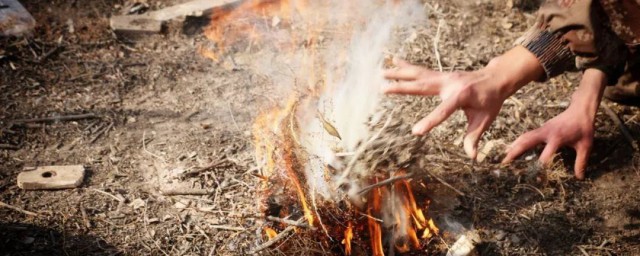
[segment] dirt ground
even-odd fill
[[[267,107],[279,101],[269,93],[278,89],[240,63],[215,62],[200,55],[197,47],[207,41],[201,34],[185,35],[180,21],[170,22],[162,33],[133,39],[117,38],[109,28],[109,17],[128,11],[134,2],[107,0],[90,2],[22,0],[39,23],[32,38],[0,38],[0,202],[38,214],[33,216],[0,206],[0,255],[243,255],[264,241],[261,225],[266,223],[260,210],[251,128],[254,118]],[[553,169],[542,170],[535,165],[537,150],[524,156],[512,166],[500,166],[501,145],[492,149],[483,163],[472,165],[464,157],[458,141],[464,130],[463,118],[455,118],[426,138],[432,152],[421,157],[436,174],[465,194],[434,201],[431,215],[446,211],[454,217],[468,220],[481,235],[482,241],[477,247],[477,255],[640,255],[640,169],[640,155],[603,110],[598,113],[596,139],[586,181],[577,181],[572,176],[573,152],[564,149]],[[530,1],[458,1],[426,0],[424,7],[429,19],[428,30],[410,42],[412,50],[408,60],[438,69],[438,62],[434,50],[435,31],[440,22],[442,34],[436,44],[443,70],[471,70],[483,66],[494,56],[512,47],[514,40],[531,24],[534,17]],[[546,82],[528,85],[506,102],[500,116],[481,143],[495,142],[499,145],[513,141],[519,134],[538,127],[565,109],[580,74],[566,74]],[[55,191],[23,191],[16,184],[16,177],[26,166],[85,165],[89,172],[80,188]],[[638,108],[606,103],[617,113],[636,139],[640,132]],[[414,120],[426,114],[437,102],[431,99],[403,98],[402,102],[411,110],[403,113],[406,120]],[[92,113],[98,117],[71,121],[19,123],[14,120]],[[165,196],[168,188],[201,188],[211,192],[203,196]],[[158,9],[181,1],[144,1],[151,9]],[[284,246],[264,253],[287,256]],[[324,254],[320,251],[302,251],[297,254]]]

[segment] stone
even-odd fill
[[[46,166],[38,167],[34,169],[22,172],[17,176],[17,182],[19,187],[26,190],[50,190],[76,188],[82,184],[85,174],[85,168],[81,165],[73,165],[71,166]]]

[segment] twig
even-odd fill
[[[87,215],[86,210],[83,204],[81,202],[80,207],[81,213],[83,220],[83,222],[86,228],[89,229],[91,228],[91,225],[89,220],[88,219]]]
[[[13,150],[19,150],[20,148],[19,146],[8,144],[0,144],[0,149]]]
[[[257,253],[271,246],[277,242],[288,236],[296,227],[296,226],[291,225],[293,226],[289,226],[277,235],[271,239],[264,243],[258,246],[248,253],[252,255]],[[296,223],[301,223],[305,221],[306,220],[304,217],[299,219]]]
[[[439,52],[439,48],[438,46],[441,34],[441,26],[443,25],[443,21],[444,20],[440,19],[438,25],[435,38],[433,39],[433,43],[434,51],[437,62],[439,69],[440,72],[443,72],[443,67],[441,61],[441,57]]]
[[[143,136],[142,141],[143,151],[152,156],[157,158],[163,162],[165,162],[164,158],[161,157],[147,150],[146,145],[146,131],[143,131]]]
[[[103,129],[96,134],[94,138],[90,141],[90,144],[92,144],[97,140],[104,134],[106,133],[113,127],[114,123],[112,122],[104,129]]]
[[[240,132],[242,131],[239,126],[238,123],[237,123],[231,107],[231,103],[229,102],[227,102],[227,105],[229,113],[234,124],[237,131]]]
[[[242,232],[240,231],[245,231],[246,229],[242,227],[236,227],[224,225],[210,225],[211,228],[216,229],[226,230],[233,231],[237,231]]]
[[[308,228],[312,230],[316,230],[316,228],[308,225],[308,224],[304,222],[300,223],[293,220],[288,219],[284,219],[272,216],[267,216],[266,219],[272,221],[282,223],[287,225],[300,227],[303,228]]]
[[[210,195],[214,192],[204,189],[198,189],[194,188],[180,189],[173,188],[171,189],[163,190],[161,193],[166,196],[188,195]]]
[[[223,157],[223,158],[216,161],[204,167],[193,170],[190,171],[182,174],[184,176],[189,176],[196,175],[209,170],[219,167],[224,164],[229,162],[228,161],[227,159]]]
[[[93,188],[91,190],[99,193],[110,197],[114,199],[116,201],[120,202],[124,202],[124,199],[118,197],[114,195],[104,191]]]
[[[442,184],[448,187],[461,196],[465,196],[465,194],[451,185],[450,184],[439,177],[431,172],[427,170],[427,173],[432,177],[438,181]]]
[[[35,62],[37,63],[41,63],[52,55],[57,51],[63,47],[60,45],[56,45],[55,47],[51,49],[47,52],[41,56],[37,58]]]
[[[58,116],[48,117],[29,119],[21,119],[13,120],[12,123],[17,124],[35,123],[52,122],[71,121],[75,121],[87,119],[92,119],[97,118],[99,117],[92,113],[89,113],[85,114],[74,115]]]
[[[585,250],[585,249],[580,246],[576,247],[581,251],[583,255],[588,256],[590,256],[590,254],[588,254]]]
[[[385,180],[368,186],[362,189],[357,193],[361,195],[362,195],[375,188],[376,188],[391,184],[397,181],[407,179],[409,179],[415,174],[412,173],[399,176],[392,177]]]
[[[353,156],[345,169],[339,179],[338,184],[341,184],[344,179],[348,176],[355,165],[357,161],[360,157],[366,150],[382,133],[389,125],[391,122],[396,109],[394,109],[389,115],[384,125],[380,128],[376,134],[375,134],[367,141],[356,150]]]
[[[2,206],[13,210],[16,211],[20,212],[24,214],[36,217],[40,216],[38,214],[30,211],[24,210],[20,208],[13,206],[10,205],[3,202],[0,202],[0,206]]]
[[[626,125],[624,123],[616,113],[605,103],[604,103],[602,104],[601,104],[605,111],[605,112],[619,128],[622,134],[625,138],[628,141],[635,151],[638,151],[638,146]]]

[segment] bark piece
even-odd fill
[[[33,170],[21,172],[18,176],[17,181],[19,187],[26,190],[45,190],[62,189],[75,188],[81,185],[85,175],[85,168],[81,165],[75,165],[71,166],[44,166],[36,168]]]

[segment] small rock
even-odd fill
[[[35,240],[35,238],[33,237],[24,237],[21,241],[22,243],[27,245],[32,244]]]
[[[522,241],[521,240],[517,235],[513,234],[512,234],[509,239],[513,245],[520,245]]]
[[[505,231],[501,230],[497,230],[495,233],[494,238],[499,241],[501,241],[506,237],[507,233]]]
[[[146,205],[145,201],[139,198],[138,198],[134,200],[128,205],[131,207],[135,210],[145,206]]]

